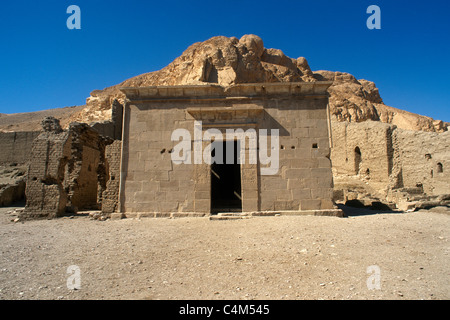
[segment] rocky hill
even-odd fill
[[[333,81],[333,85],[329,88],[330,98],[329,100],[331,113],[336,121],[359,122],[369,120],[382,122],[395,125],[400,128],[408,130],[413,130],[433,132],[440,132],[447,131],[447,124],[440,120],[434,120],[429,117],[419,115],[385,105],[376,86],[373,82],[362,79],[358,80],[352,75],[347,73],[326,71],[315,71],[314,76],[319,80],[324,80]]]
[[[65,128],[69,126],[70,119],[73,115],[81,112],[86,106],[85,105],[81,106],[78,106],[61,108],[57,108],[33,112],[20,113],[10,114],[0,114],[0,132],[10,132],[33,131],[41,131],[41,123],[44,118],[50,116],[60,119],[61,123]]]
[[[330,96],[330,109],[334,119],[338,121],[359,122],[370,120],[394,124],[403,129],[442,132],[447,130],[447,124],[441,121],[408,112],[385,105],[375,84],[366,80],[358,80],[352,75],[347,73],[326,71],[312,71],[304,57],[294,58],[287,57],[281,50],[264,48],[262,39],[254,35],[245,35],[241,39],[218,36],[205,41],[193,44],[169,65],[158,71],[143,74],[129,79],[117,85],[101,90],[95,90],[87,100],[86,107],[72,116],[70,120],[89,122],[109,118],[111,110],[111,102],[115,99],[124,100],[119,87],[144,86],[179,85],[193,84],[198,85],[214,83],[226,86],[242,83],[271,82],[335,81],[329,90]]]
[[[213,83],[226,86],[242,83],[272,82],[333,81],[333,85],[329,88],[331,113],[335,121],[360,122],[368,120],[385,122],[404,129],[437,132],[447,131],[448,123],[398,109],[385,105],[375,84],[366,80],[358,80],[349,73],[326,71],[312,71],[304,57],[294,58],[287,57],[281,50],[265,48],[262,39],[255,35],[244,35],[241,39],[218,36],[202,42],[195,43],[186,49],[182,54],[166,67],[158,71],[147,73],[131,78],[111,87],[101,90],[94,90],[86,100],[86,105],[70,109],[56,109],[32,113],[1,116],[0,131],[22,131],[38,129],[44,113],[48,113],[60,119],[62,125],[65,129],[71,121],[89,122],[108,120],[111,116],[111,103],[115,98],[122,102],[124,97],[119,87],[177,85],[204,85]]]

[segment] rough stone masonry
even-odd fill
[[[122,152],[118,211],[112,217],[206,216],[219,212],[235,211],[254,215],[299,214],[342,215],[332,202],[333,184],[330,157],[329,120],[327,107],[328,99],[327,89],[331,83],[321,82],[268,83],[249,83],[224,87],[219,85],[134,87],[121,88],[127,98],[124,110],[123,145]],[[214,128],[223,132],[228,128],[278,129],[280,134],[279,169],[276,175],[260,175],[261,163],[240,163],[238,169],[228,168],[214,169],[213,165],[207,163],[187,164],[173,164],[171,157],[175,142],[171,140],[172,131],[181,128],[188,130],[193,138],[195,121],[202,121],[204,130]],[[247,147],[245,159],[249,159]],[[237,176],[234,181],[228,176]],[[215,192],[215,188],[219,188],[221,192]],[[203,141],[204,151],[207,142]],[[245,141],[236,142],[245,145]]]

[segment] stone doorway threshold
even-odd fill
[[[214,214],[189,212],[181,213],[176,212],[170,213],[149,213],[145,212],[141,213],[115,213],[111,214],[111,219],[136,218],[162,218],[207,217],[211,220],[230,220],[247,219],[253,217],[276,216],[300,216],[305,215],[324,216],[345,217],[344,212],[340,209],[325,209],[323,210],[313,210],[291,211],[271,211],[249,212],[221,212]]]

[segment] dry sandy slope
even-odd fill
[[[22,113],[8,114],[1,114],[0,119],[0,131],[10,132],[31,131],[38,131],[42,130],[41,122],[44,118],[48,116],[52,116],[61,120],[61,124],[64,128],[68,126],[70,121],[70,117],[75,113],[79,112],[86,106],[75,106],[71,107],[57,108],[33,112]]]
[[[205,218],[156,219],[95,221],[85,217],[63,218],[52,220],[12,223],[8,208],[0,208],[0,299],[450,299],[449,229],[450,214],[425,211],[403,214],[377,214],[353,216],[346,218],[305,216],[289,217],[263,217],[234,221],[211,221]],[[78,265],[81,271],[81,290],[71,291],[66,288],[67,268],[71,265]],[[372,265],[380,266],[381,273],[381,290],[368,290],[366,282],[369,275],[365,270]]]

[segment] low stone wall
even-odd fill
[[[0,132],[0,165],[6,165],[14,163],[21,164],[27,163],[31,155],[31,151],[33,140],[41,133],[38,131],[28,131],[24,132]]]

